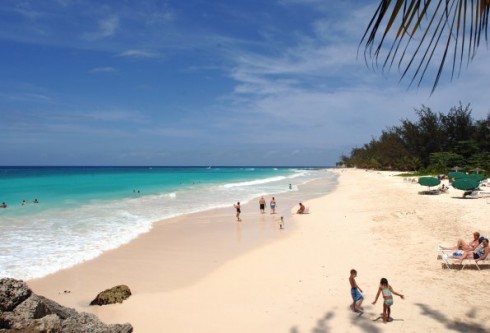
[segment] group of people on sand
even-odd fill
[[[265,214],[266,202],[266,201],[263,196],[259,199],[259,209],[261,214]],[[276,210],[277,204],[274,196],[272,198],[269,204],[271,210],[270,214],[276,214]]]
[[[233,205],[236,210],[236,216],[237,222],[241,222],[242,221],[240,216],[241,214],[241,208],[240,201]],[[265,214],[266,202],[265,198],[262,196],[259,200],[259,209],[261,214]],[[271,210],[270,214],[276,214],[276,210],[277,204],[274,196],[272,198],[269,204]],[[285,217],[281,216],[279,221],[279,225],[280,229],[284,229],[284,218]]]
[[[440,250],[455,250],[452,257],[455,259],[459,259],[462,261],[466,259],[485,260],[490,252],[489,242],[488,238],[481,236],[479,232],[475,231],[473,234],[473,239],[467,242],[462,239],[458,239],[455,246],[450,247],[446,247],[440,246]]]
[[[375,299],[371,304],[375,305],[380,295],[382,295],[383,299],[383,311],[382,316],[384,324],[391,320],[391,307],[394,303],[393,299],[393,295],[396,295],[404,299],[404,295],[401,294],[393,290],[393,289],[389,284],[387,278],[381,278],[377,293]],[[352,311],[362,313],[363,311],[362,303],[364,299],[362,294],[362,290],[357,284],[355,279],[357,276],[357,272],[354,268],[350,272],[349,280],[351,288],[351,294],[353,301],[351,306]]]

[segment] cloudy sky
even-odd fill
[[[482,47],[471,64],[452,82],[445,75],[434,94],[430,94],[433,81],[431,77],[419,87],[408,89],[409,81],[399,81],[400,73],[395,69],[388,72],[371,70],[357,53],[359,43],[378,1],[282,0],[172,0],[110,1],[88,0],[1,0],[0,6],[0,165],[228,165],[331,166],[344,154],[378,136],[383,129],[398,124],[402,118],[415,119],[414,109],[426,105],[436,112],[446,112],[453,106],[471,104],[474,119],[485,118],[490,109],[488,103],[490,70],[486,46]]]

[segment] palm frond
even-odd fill
[[[410,85],[416,83],[419,87],[425,76],[434,71],[434,80],[432,92],[434,92],[439,82],[446,63],[451,63],[451,81],[455,73],[460,74],[464,61],[467,66],[474,57],[482,39],[488,40],[488,25],[490,6],[490,0],[381,0],[360,42],[360,46],[364,44],[364,56],[366,63],[370,59],[373,67],[389,70],[396,64],[401,73],[401,79],[410,74]],[[436,61],[440,62],[437,67]]]

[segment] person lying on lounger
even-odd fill
[[[448,250],[455,250],[472,251],[476,249],[483,239],[483,237],[480,241],[480,233],[478,232],[474,232],[473,235],[473,240],[466,242],[462,239],[458,239],[456,246],[452,247],[442,247],[441,245],[441,249]]]
[[[465,251],[461,257],[456,258],[461,259],[461,263],[464,259],[466,259],[485,260],[490,252],[489,241],[489,240],[485,238],[482,242],[475,250],[471,251]]]

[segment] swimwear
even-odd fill
[[[270,206],[273,210],[274,209],[276,205],[274,204],[276,203],[271,203]]]
[[[265,208],[265,204],[260,204],[260,210],[264,210]]]
[[[382,289],[382,292],[384,300],[384,304],[388,306],[391,306],[393,303],[393,298],[391,290],[388,288],[384,288],[386,289]]]
[[[483,246],[479,246],[474,250],[473,254],[473,258],[476,259],[478,259],[485,254],[485,250],[484,250]]]
[[[240,208],[235,209],[237,210],[237,213],[241,213],[241,212]]]
[[[351,295],[354,302],[356,302],[364,299],[362,295],[359,291],[358,288],[351,288]]]

